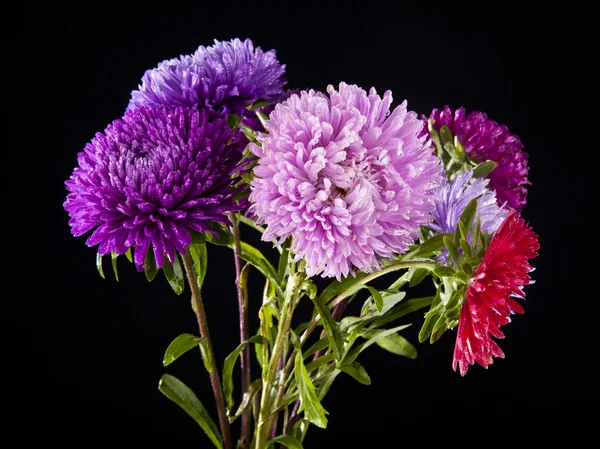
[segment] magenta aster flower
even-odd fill
[[[523,287],[531,283],[529,273],[534,269],[529,265],[528,260],[536,257],[539,248],[538,237],[519,215],[517,211],[512,210],[496,232],[466,292],[464,301],[461,308],[453,360],[454,370],[458,364],[462,377],[466,374],[468,367],[476,362],[485,368],[493,362],[493,357],[503,358],[504,354],[498,345],[491,337],[503,338],[504,334],[500,331],[500,327],[510,322],[510,314],[515,313],[524,313],[523,307],[511,297],[524,298]]]
[[[443,125],[447,126],[451,132],[463,146],[469,159],[477,163],[492,160],[499,165],[488,175],[490,182],[490,188],[496,191],[499,204],[506,203],[511,209],[521,210],[526,203],[528,179],[528,155],[522,150],[523,146],[517,135],[511,135],[507,127],[489,119],[484,112],[474,111],[467,116],[464,108],[459,108],[453,113],[449,107],[445,106],[443,110],[433,109],[429,118],[434,120],[433,127],[438,132]],[[427,116],[422,119],[428,120]]]
[[[281,95],[286,82],[283,77],[286,67],[277,61],[275,49],[265,52],[259,47],[255,48],[250,38],[243,41],[237,38],[227,42],[214,41],[215,45],[208,47],[200,46],[194,54],[164,61],[155,68],[146,72],[138,89],[133,91],[128,109],[149,105],[185,106],[206,109],[226,116],[231,113],[241,116],[245,114],[254,114],[244,108],[260,99],[272,102]]]
[[[279,243],[293,235],[292,249],[296,259],[305,258],[307,275],[340,278],[354,272],[353,267],[366,272],[380,267],[380,260],[406,251],[416,238],[420,226],[430,223],[434,203],[434,189],[440,185],[443,167],[424,137],[418,137],[424,124],[414,112],[408,112],[405,101],[389,113],[393,95],[388,90],[382,98],[372,88],[369,93],[358,87],[341,82],[337,92],[332,85],[327,88],[328,95],[312,90],[291,96],[284,102],[275,106],[266,125],[268,134],[258,134],[262,146],[251,145],[251,149],[259,158],[251,185],[250,212],[256,214],[258,222],[267,225],[262,239]]]
[[[191,231],[214,232],[209,225],[210,221],[228,223],[226,212],[240,209],[232,197],[237,193],[233,188],[242,152],[248,141],[239,133],[233,135],[224,119],[209,119],[208,112],[186,108],[162,107],[143,107],[127,112],[123,118],[112,122],[103,133],[98,133],[78,156],[79,165],[65,183],[69,193],[63,207],[69,214],[73,235],[78,236],[93,231],[85,244],[91,247],[99,244],[98,253],[104,255],[114,251],[121,255],[133,246],[135,266],[142,272],[147,249],[152,246],[158,267],[163,267],[164,254],[173,263],[175,251],[183,252],[191,243]]]

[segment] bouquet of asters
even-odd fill
[[[198,321],[198,334],[183,333],[165,347],[165,367],[193,348],[199,348],[215,398],[200,398],[179,379],[167,373],[158,381],[159,390],[191,416],[216,448],[266,449],[274,444],[299,449],[310,426],[327,427],[326,395],[338,375],[347,375],[366,385],[372,381],[359,359],[362,352],[374,345],[400,356],[416,358],[416,347],[401,334],[409,319],[420,322],[419,342],[434,342],[451,329],[455,343],[451,366],[463,376],[474,362],[485,368],[504,355],[496,341],[513,313],[523,313],[524,286],[531,284],[529,260],[537,256],[538,237],[521,215],[528,194],[528,158],[518,137],[482,112],[444,106],[425,115],[409,110],[406,100],[394,107],[391,91],[382,94],[343,82],[323,90],[289,88],[275,50],[264,51],[249,39],[234,39],[198,47],[195,53],[164,61],[144,74],[123,115],[94,136],[78,155],[77,165],[67,181],[65,208],[73,236],[87,235],[86,245],[97,248],[97,269],[104,278],[103,257],[108,256],[117,275],[117,259],[123,256],[152,282],[161,270],[176,294],[191,296],[191,309]],[[224,360],[216,360],[204,303],[217,298],[203,298],[203,285],[209,281],[211,244],[230,248],[238,298],[219,298],[237,305],[237,311],[224,318],[239,322],[240,342]],[[274,247],[274,258],[241,238],[251,232]],[[248,276],[260,276],[264,285],[260,297],[249,297]],[[248,304],[259,306],[259,328],[249,328]],[[411,295],[414,286],[430,282],[430,295]],[[297,313],[300,302],[310,303],[310,317]],[[211,416],[204,403],[214,399],[218,416]]]

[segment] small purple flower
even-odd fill
[[[191,244],[191,231],[214,233],[208,222],[228,223],[226,212],[241,209],[233,198],[238,192],[231,187],[236,181],[235,176],[241,168],[239,161],[248,140],[240,133],[232,134],[225,119],[210,118],[206,111],[162,106],[158,107],[141,107],[127,112],[123,118],[112,122],[103,133],[97,133],[78,156],[78,165],[65,183],[68,193],[64,206],[70,217],[69,223],[75,237],[93,231],[85,243],[91,247],[99,244],[98,253],[102,255],[114,252],[122,254],[133,246],[135,266],[141,272],[148,247],[152,246],[157,265],[162,268],[164,255],[173,263],[175,251],[182,252]]]
[[[526,186],[530,184],[528,180],[528,154],[522,150],[523,146],[517,135],[511,135],[507,127],[489,119],[484,112],[474,111],[467,116],[464,108],[459,108],[453,113],[449,107],[445,106],[443,110],[434,109],[429,117],[434,120],[433,127],[438,133],[443,124],[448,127],[453,136],[456,136],[471,160],[478,163],[488,160],[496,162],[497,166],[488,176],[490,180],[490,188],[496,191],[500,205],[506,202],[510,208],[521,210],[526,203],[527,190]],[[427,122],[428,118],[423,116],[423,120]]]
[[[472,199],[477,199],[477,208],[474,220],[481,219],[481,230],[494,233],[502,223],[508,214],[509,210],[498,205],[495,191],[488,189],[489,179],[479,178],[472,180],[472,170],[458,175],[449,183],[445,177],[442,186],[435,191],[436,203],[435,208],[432,213],[433,221],[427,226],[431,229],[440,233],[456,233],[458,222],[466,207]],[[447,259],[447,251],[440,256],[443,261]]]
[[[227,42],[214,41],[215,45],[208,47],[200,46],[194,54],[164,61],[155,68],[145,72],[138,90],[133,90],[128,110],[145,105],[186,106],[196,108],[203,108],[225,116],[231,113],[241,116],[248,112],[245,107],[259,100],[273,101],[281,95],[286,82],[284,78],[285,66],[278,62],[275,50],[265,52],[259,47],[255,48],[250,38],[243,41],[237,38]]]
[[[433,190],[440,185],[443,169],[430,144],[418,136],[424,124],[414,112],[408,112],[405,101],[390,113],[392,94],[387,90],[382,99],[373,88],[368,93],[357,86],[341,82],[337,92],[333,86],[326,88],[329,95],[311,90],[292,95],[284,102],[276,105],[266,124],[268,134],[257,133],[262,146],[252,144],[250,148],[259,158],[251,185],[250,213],[255,213],[259,224],[267,224],[262,240],[280,242],[293,235],[291,250],[295,253],[294,260],[305,259],[307,275],[339,278],[354,272],[353,266],[367,273],[379,268],[381,259],[404,253],[415,240],[420,226],[430,223],[434,203]]]

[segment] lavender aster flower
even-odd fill
[[[490,159],[499,165],[488,175],[490,179],[490,187],[496,191],[500,204],[506,202],[509,207],[520,211],[526,202],[528,179],[528,155],[522,150],[523,146],[517,135],[511,135],[507,127],[489,119],[484,112],[474,111],[467,116],[464,108],[459,108],[453,113],[449,107],[445,106],[443,110],[433,109],[429,118],[434,119],[433,128],[438,132],[443,125],[447,125],[451,132],[463,146],[469,158],[477,163]],[[426,117],[421,117],[426,121]]]
[[[269,134],[257,134],[262,146],[250,145],[251,150],[260,158],[251,185],[250,212],[256,213],[259,223],[267,225],[262,240],[280,242],[293,235],[292,251],[296,260],[305,258],[307,275],[340,278],[354,272],[353,266],[367,273],[379,267],[381,259],[405,252],[415,239],[420,226],[429,223],[434,205],[434,189],[440,185],[442,167],[427,139],[418,137],[424,124],[414,112],[408,112],[405,101],[389,113],[393,95],[388,90],[381,99],[373,87],[369,93],[358,87],[341,82],[337,92],[333,86],[326,88],[329,95],[311,90],[292,95],[284,102],[275,106],[266,125]]]
[[[173,263],[175,250],[182,252],[191,244],[191,231],[214,232],[207,222],[228,222],[225,212],[240,209],[232,197],[238,192],[231,188],[235,180],[233,176],[240,168],[238,164],[247,141],[240,133],[233,135],[224,119],[210,119],[206,111],[162,106],[158,108],[143,107],[127,112],[123,118],[112,122],[103,133],[98,133],[78,156],[78,165],[65,183],[69,193],[63,207],[69,212],[72,233],[77,237],[93,230],[86,243],[90,247],[99,245],[98,253],[103,255],[114,251],[121,255],[134,246],[134,259],[137,270],[142,271],[147,249],[152,246],[158,267],[163,267],[164,254]]]
[[[478,178],[470,182],[472,178],[472,170],[458,175],[450,182],[444,179],[442,186],[437,189],[435,194],[436,200],[435,208],[432,213],[433,220],[428,227],[440,233],[455,233],[457,228],[460,217],[471,200],[477,199],[477,208],[475,218],[479,217],[481,224],[481,230],[493,233],[498,229],[508,214],[509,210],[498,205],[495,192],[487,187],[491,180],[484,178]],[[446,260],[448,254],[445,252],[441,254],[440,260]],[[470,234],[466,237],[471,241]]]
[[[144,105],[160,105],[197,107],[204,108],[226,116],[231,113],[241,116],[250,113],[245,107],[260,99],[273,101],[282,94],[286,82],[283,77],[286,67],[278,62],[275,50],[265,52],[259,47],[255,48],[250,38],[243,41],[237,38],[227,42],[214,41],[214,45],[210,47],[200,46],[194,54],[161,62],[156,68],[146,71],[138,90],[133,90],[128,110]]]

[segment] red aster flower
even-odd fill
[[[512,211],[505,219],[496,232],[466,292],[465,299],[461,309],[453,361],[454,371],[458,363],[462,377],[466,374],[468,367],[476,361],[485,368],[493,362],[492,357],[504,358],[504,354],[498,345],[491,337],[503,338],[504,334],[500,331],[500,327],[510,322],[510,314],[524,312],[522,306],[511,297],[524,298],[523,287],[531,283],[529,274],[533,269],[528,260],[536,257],[539,248],[538,237],[524,221],[516,211]]]

